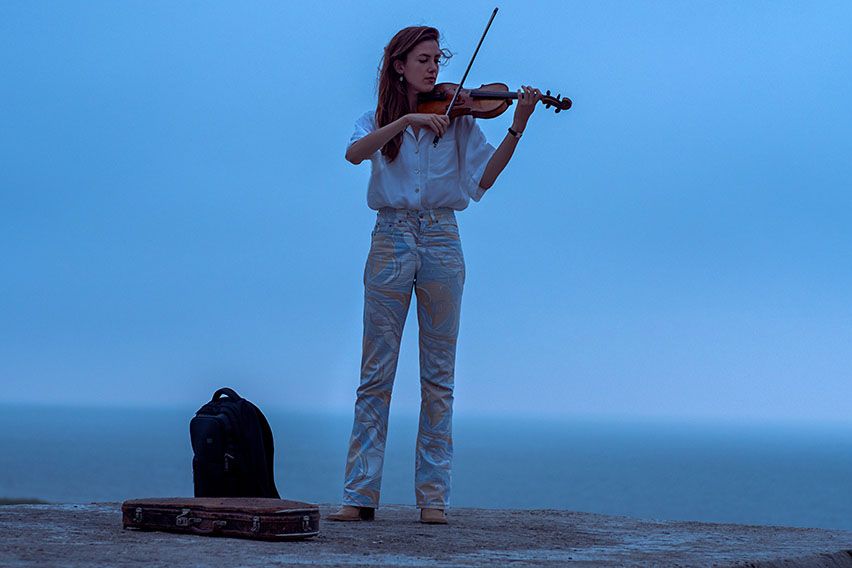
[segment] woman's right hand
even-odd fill
[[[406,116],[409,126],[418,127],[424,127],[431,130],[440,136],[443,136],[449,126],[450,120],[449,116],[430,113],[411,113]]]

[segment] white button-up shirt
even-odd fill
[[[436,147],[432,147],[435,133],[427,128],[421,128],[416,137],[411,126],[406,127],[398,157],[390,164],[379,149],[370,156],[371,170],[367,199],[368,207],[377,210],[383,207],[407,209],[425,209],[446,207],[461,211],[467,207],[471,198],[478,202],[486,191],[479,186],[479,182],[490,159],[496,150],[487,140],[472,116],[466,115],[452,119],[448,128]],[[377,129],[375,119],[375,109],[364,113],[355,123],[355,130],[350,139],[349,145]]]

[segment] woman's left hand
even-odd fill
[[[522,85],[522,89],[518,89],[518,102],[515,111],[513,125],[516,130],[522,131],[525,127],[530,116],[533,112],[538,101],[541,99],[542,95],[539,89]]]

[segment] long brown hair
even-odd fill
[[[425,26],[411,26],[398,31],[385,47],[378,74],[378,89],[377,106],[375,117],[378,129],[415,110],[409,108],[406,82],[398,80],[400,76],[394,68],[393,62],[399,60],[405,62],[409,53],[415,46],[424,41],[434,40],[440,45],[440,33],[436,28]],[[392,162],[398,156],[402,141],[403,133],[399,133],[384,145],[380,152],[386,157],[388,162]],[[447,50],[441,49],[445,61],[452,57],[452,53]]]

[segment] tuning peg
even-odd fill
[[[561,108],[555,108],[555,113],[557,113],[558,114],[561,110]]]
[[[558,99],[560,99],[561,95],[562,94],[559,94],[555,97]]]
[[[550,96],[550,92],[548,89],[546,92],[547,97],[548,96]]]

